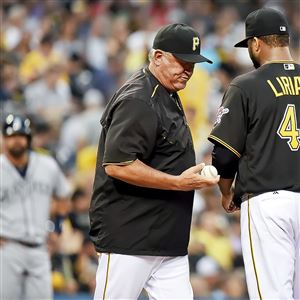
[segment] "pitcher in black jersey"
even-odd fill
[[[249,54],[256,69],[233,80],[225,94],[213,129],[209,137],[210,141],[214,143],[213,164],[218,170],[221,177],[219,184],[222,195],[222,205],[228,213],[241,208],[241,223],[242,245],[249,296],[253,299],[300,299],[300,155],[300,66],[292,59],[289,49],[289,26],[284,16],[274,9],[262,8],[249,14],[246,19],[246,38],[234,46],[248,48]]]

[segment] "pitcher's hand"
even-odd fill
[[[232,192],[228,195],[222,195],[222,205],[226,212],[231,213],[235,211],[240,210],[240,207],[236,205],[234,201],[233,200],[233,192]]]

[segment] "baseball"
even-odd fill
[[[218,176],[218,172],[216,168],[214,166],[210,165],[206,165],[206,167],[205,165],[201,171],[200,175],[210,178],[214,178]]]

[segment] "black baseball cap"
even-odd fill
[[[270,8],[262,8],[257,10],[250,13],[247,17],[245,22],[245,26],[246,38],[233,46],[236,47],[241,47],[248,48],[247,42],[249,38],[271,35],[275,34],[276,35],[289,35],[289,28],[288,23],[285,17],[282,13],[277,10]]]
[[[5,136],[11,136],[19,134],[28,136],[29,138],[31,135],[31,130],[30,123],[31,123],[29,119],[20,115],[13,114],[9,114],[5,119],[2,128],[2,134]]]
[[[193,63],[204,62],[212,63],[212,61],[205,57],[200,54],[201,42],[200,36],[198,32],[194,29],[188,25],[179,23],[174,23],[161,28],[156,35],[154,39],[153,45],[153,49],[158,49],[172,53],[176,57],[184,61]]]

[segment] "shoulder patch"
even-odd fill
[[[221,122],[221,119],[223,115],[228,113],[229,111],[229,109],[227,108],[225,108],[222,106],[218,109],[217,114],[216,120],[213,126],[215,127],[217,125]]]

